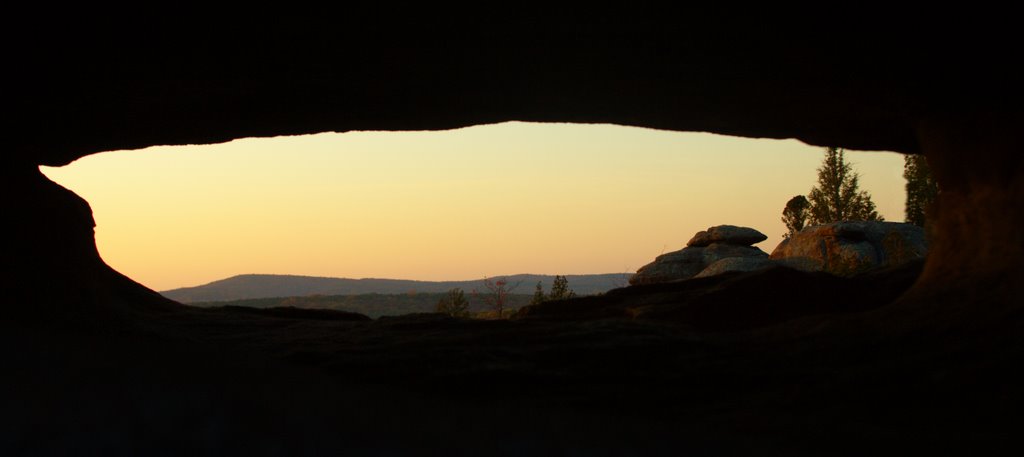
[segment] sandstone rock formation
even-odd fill
[[[915,259],[925,258],[928,247],[924,230],[912,224],[889,222],[846,221],[808,227],[782,242],[770,255],[772,260],[789,267],[805,271],[823,271],[842,276],[852,276],[875,268],[899,265]]]
[[[751,245],[766,240],[767,236],[760,232],[752,228],[727,225],[722,225],[711,227],[705,231],[698,232],[687,244],[687,246],[696,247],[703,247],[708,246],[713,243],[724,243],[736,245]]]
[[[707,277],[717,275],[728,272],[739,272],[754,271],[769,268],[779,264],[766,257],[758,256],[750,257],[730,257],[719,260],[711,264],[695,276],[697,278]]]
[[[711,265],[723,259],[740,258],[767,259],[769,255],[758,248],[748,245],[768,238],[753,228],[722,225],[699,232],[691,239],[683,249],[658,256],[653,262],[640,268],[630,280],[630,285],[653,284],[688,279],[697,275]]]

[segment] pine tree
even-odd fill
[[[784,237],[787,238],[803,229],[806,225],[809,214],[809,208],[810,204],[806,197],[802,195],[797,195],[790,199],[787,203],[783,212],[782,220],[788,230]]]
[[[565,276],[556,275],[548,299],[551,300],[561,300],[575,297],[575,293],[568,286],[568,282]]]
[[[905,221],[923,227],[925,226],[927,211],[936,198],[939,192],[938,186],[932,175],[924,155],[906,155],[905,159],[904,176],[906,180],[906,192]]]
[[[547,298],[543,290],[542,284],[539,280],[536,286],[535,292],[531,301],[529,305],[538,305],[542,303],[547,300]]]
[[[847,220],[881,221],[883,219],[877,212],[868,192],[859,190],[859,176],[845,160],[843,150],[839,148],[829,147],[822,165],[818,170],[818,185],[812,188],[808,198],[810,205],[810,214],[809,223],[815,225]]]

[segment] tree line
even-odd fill
[[[781,219],[787,229],[786,238],[808,226],[825,224],[840,221],[881,221],[885,219],[878,213],[869,193],[859,188],[859,175],[846,160],[843,148],[827,147],[821,167],[817,168],[818,180],[807,196],[799,195],[792,197],[785,205]],[[939,193],[939,189],[931,174],[924,155],[906,155],[903,176],[907,180],[906,222],[924,227],[928,209]]]
[[[511,284],[504,278],[493,280],[484,277],[484,291],[473,290],[473,294],[483,299],[494,312],[496,318],[500,319],[507,316],[506,310],[511,293],[522,283]],[[465,318],[470,316],[469,309],[469,302],[461,288],[453,288],[444,296],[440,299],[436,307],[436,312],[455,317]],[[548,301],[567,299],[576,297],[575,293],[569,286],[566,276],[556,275],[554,279],[550,293],[545,293],[541,281],[537,283],[530,305],[536,305]]]

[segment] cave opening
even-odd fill
[[[790,196],[808,194],[821,164],[822,148],[791,140],[753,139],[701,133],[664,131],[604,124],[557,124],[510,122],[447,131],[326,133],[293,137],[251,138],[213,145],[171,146],[93,154],[62,168],[42,167],[44,174],[88,200],[94,212],[97,245],[106,263],[156,291],[187,287],[244,274],[281,274],[326,277],[411,279],[429,281],[464,280],[515,274],[630,274],[659,254],[681,248],[693,233],[721,223],[752,227],[768,235],[758,246],[770,254],[786,232],[779,215]],[[848,151],[848,157],[886,221],[902,221],[905,196],[902,154]]]

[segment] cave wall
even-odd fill
[[[930,251],[923,274],[908,300],[908,311],[915,321],[931,321],[944,325],[1017,319],[1024,296],[1024,232],[1021,228],[1024,221],[1024,140],[1021,136],[1021,117],[987,114],[948,119],[928,119],[919,124],[920,143],[940,187],[940,193],[928,216],[933,224]],[[938,300],[943,307],[928,306]]]
[[[143,22],[101,28],[60,22],[67,39],[24,43],[12,49],[10,113],[4,160],[5,186],[17,227],[8,263],[29,272],[12,283],[30,301],[61,304],[111,301],[109,283],[130,284],[103,264],[92,240],[92,222],[87,203],[38,174],[36,165],[61,165],[95,152],[168,144],[216,143],[242,137],[288,135],[329,131],[442,129],[510,120],[607,123],[755,137],[796,138],[812,144],[927,154],[943,191],[936,213],[936,242],[917,291],[990,291],[967,300],[1012,304],[1020,297],[1022,190],[1020,91],[1004,31],[996,27],[971,37],[929,34],[926,24],[893,24],[854,36],[836,32],[834,25],[801,24],[797,34],[777,25],[639,20],[615,18],[559,23],[486,18],[476,21],[407,22],[383,27],[350,17],[328,29],[284,21],[272,27],[160,27]],[[46,283],[53,294],[32,300],[34,291]]]

